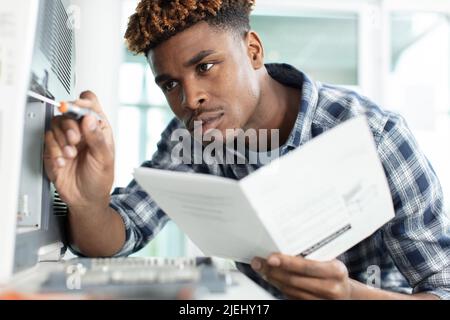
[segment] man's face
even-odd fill
[[[202,128],[203,134],[210,129],[219,129],[225,138],[225,129],[246,129],[250,122],[259,102],[260,89],[256,70],[262,66],[262,62],[255,58],[255,40],[252,33],[245,39],[239,39],[229,31],[222,31],[210,26],[205,22],[200,22],[164,42],[149,52],[148,59],[158,85],[163,91],[171,108],[177,117],[183,121],[188,129],[193,133],[194,121],[202,121]]]

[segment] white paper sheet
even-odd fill
[[[370,235],[394,216],[392,201],[384,172],[378,157],[373,139],[365,117],[358,117],[350,120],[318,137],[305,145],[274,161],[239,181],[202,174],[176,172],[146,168],[135,169],[135,179],[156,202],[179,226],[205,254],[247,262],[256,256],[265,257],[274,251],[294,255],[302,254],[311,259],[326,260],[334,258]]]

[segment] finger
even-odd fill
[[[265,259],[259,257],[255,257],[251,262],[251,265],[254,271],[258,272],[262,277],[264,280],[269,281],[267,280],[267,276],[272,270],[273,269],[278,269],[278,267],[273,267],[269,265]]]
[[[53,117],[51,121],[51,129],[57,142],[61,148],[61,149],[68,144],[65,136],[63,132],[60,127],[61,119],[61,117]]]
[[[280,290],[284,295],[286,298],[291,299],[312,300],[319,300],[323,298],[311,292],[306,291],[301,288],[298,288],[292,287],[280,281],[274,280],[275,279],[270,279],[270,284],[274,286]]]
[[[69,144],[66,136],[61,128],[61,126],[64,121],[61,117],[56,117],[52,119],[52,128],[53,134],[62,151],[64,156],[69,159],[74,159],[77,155],[77,149]]]
[[[323,262],[311,260],[298,256],[292,256],[275,253],[270,256],[267,260],[268,266],[280,267],[285,270],[290,272],[294,272],[307,277],[330,278],[335,278],[339,279],[346,276],[347,270],[344,264],[337,260]]]
[[[253,270],[257,272],[262,272],[263,270],[261,269],[265,266],[263,265],[265,261],[265,260],[259,257],[254,257],[251,262],[251,266]]]
[[[265,259],[258,257],[254,257],[251,261],[250,265],[252,269],[256,272],[261,276],[263,280],[267,281],[265,274],[266,270],[267,262],[266,264]]]
[[[107,123],[109,126],[109,123],[107,117],[102,108],[98,98],[94,92],[87,90],[80,94],[80,98],[82,105],[86,101],[91,101],[91,104],[92,103],[90,107],[99,114],[102,118],[101,122],[102,124]],[[101,128],[104,128],[103,124]],[[89,108],[89,103],[88,106]]]
[[[292,299],[301,300],[323,300],[323,299],[308,292],[307,292],[293,288],[286,288],[283,292],[285,296],[289,299],[294,300]]]
[[[89,90],[86,90],[81,93],[79,97],[81,98],[79,99],[85,99],[90,100],[94,102],[98,103],[98,99],[95,93]]]
[[[81,124],[82,134],[84,135],[85,141],[88,146],[91,153],[97,160],[102,162],[108,159],[110,156],[111,151],[108,146],[107,142],[105,138],[105,133],[101,129],[99,124],[96,118],[92,115],[88,115],[83,117]]]
[[[106,115],[103,111],[100,105],[91,100],[83,99],[80,99],[76,100],[71,102],[71,103],[81,108],[88,109],[92,110],[97,113],[100,117],[98,120],[101,125],[102,129],[109,127],[109,123]]]
[[[66,140],[66,138],[62,130],[58,128],[54,128],[56,129],[53,129],[54,136],[55,136],[58,143],[62,150],[63,154],[64,157],[68,159],[74,159],[77,155],[77,149],[73,146],[69,145]]]
[[[89,110],[99,111],[94,109],[96,109],[96,105],[94,101],[86,99],[76,99],[78,100],[71,101],[71,103],[76,105],[82,108],[91,109]]]
[[[96,95],[91,91],[85,91],[80,94],[80,98],[72,103],[77,104],[79,107],[86,108],[93,110],[101,115],[106,119],[106,116],[103,111]]]
[[[267,281],[281,285],[283,287],[283,291],[287,288],[295,289],[307,292],[315,296],[328,298],[330,292],[333,292],[334,288],[334,283],[331,281],[318,278],[304,277],[294,273],[284,271],[284,270],[274,267],[270,267],[267,273],[265,274]]]
[[[57,169],[64,167],[66,163],[64,159],[62,150],[59,145],[52,131],[47,131],[45,135],[45,139],[44,160],[46,166],[49,171],[50,175],[56,175]],[[52,177],[48,177],[53,181]]]
[[[80,127],[77,121],[74,120],[69,118],[62,118],[60,126],[64,133],[67,141],[69,145],[75,146],[80,143],[81,139],[81,134]]]

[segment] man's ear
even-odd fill
[[[247,52],[250,59],[252,65],[255,70],[260,69],[264,64],[264,51],[261,40],[260,39],[257,33],[253,31],[249,31],[246,36],[246,38]]]

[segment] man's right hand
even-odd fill
[[[95,94],[89,91],[81,93],[79,100],[73,103],[80,107],[92,109],[104,118],[100,122],[94,116],[86,116],[79,122],[63,116],[58,116],[52,119],[51,129],[46,133],[45,140],[44,163],[46,172],[49,178],[54,184],[62,200],[72,208],[106,208],[109,203],[110,193],[114,178],[114,146],[112,130],[101,107]]]

